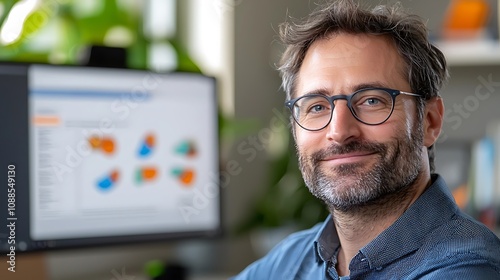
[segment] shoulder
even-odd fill
[[[291,234],[279,243],[270,253],[285,252],[283,253],[303,252],[305,248],[309,249],[313,248],[313,243],[318,233],[323,225],[324,224],[320,223],[311,228],[306,230],[299,231]]]
[[[474,252],[488,257],[489,256],[500,262],[500,239],[489,229],[487,227],[471,218],[467,214],[459,213],[453,217],[453,218],[436,229],[427,239],[432,241],[432,239],[441,241],[436,243],[438,245],[436,249],[447,249],[442,252],[446,252],[449,254],[468,252]]]
[[[427,220],[432,226],[426,228],[425,234],[420,247],[417,252],[423,259],[431,267],[446,263],[449,265],[460,265],[469,267],[474,267],[472,260],[478,264],[481,263],[500,273],[500,239],[488,228],[460,210],[455,203],[452,196],[443,180],[440,176],[435,175],[431,186],[426,193],[421,196],[426,199],[421,202],[418,213],[427,217]],[[439,223],[432,223],[432,221],[439,221]]]
[[[290,235],[283,240],[268,253],[265,257],[258,261],[263,262],[266,266],[270,266],[279,267],[286,266],[296,261],[302,257],[310,253],[314,253],[314,241],[322,225],[318,224],[312,228],[294,233]]]
[[[314,240],[322,226],[321,223],[309,229],[297,232],[290,235],[283,240],[277,245],[265,256],[250,265],[238,275],[232,279],[236,280],[251,279],[285,279],[283,273],[286,272],[289,277],[293,272],[298,264],[306,258],[310,258],[314,257]]]
[[[452,219],[439,227],[427,236],[425,243],[419,250],[421,254],[425,256],[424,261],[434,273],[443,273],[448,276],[463,276],[482,275],[486,277],[493,276],[500,279],[500,239],[490,230],[485,226],[474,220],[463,213],[459,213]]]

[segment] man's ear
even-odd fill
[[[443,122],[444,110],[444,105],[442,97],[434,97],[429,100],[427,100],[425,108],[423,122],[424,120],[424,146],[429,147],[435,143],[440,134]]]

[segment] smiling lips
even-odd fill
[[[320,161],[330,162],[335,164],[339,164],[352,163],[364,160],[377,153],[373,152],[352,152],[354,153],[339,154],[330,156],[323,159]]]

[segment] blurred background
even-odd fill
[[[145,269],[153,260],[165,264],[180,264],[188,270],[189,279],[227,279],[267,252],[272,245],[292,231],[308,227],[322,220],[326,215],[322,205],[308,194],[298,171],[283,104],[284,94],[280,88],[280,78],[275,66],[283,49],[277,38],[278,27],[281,22],[307,15],[315,6],[314,1],[294,0],[99,0],[2,0],[0,4],[0,61],[77,65],[88,64],[93,45],[126,49],[125,67],[163,72],[177,71],[202,73],[217,78],[220,119],[220,155],[222,171],[230,163],[239,167],[237,175],[224,177],[222,183],[222,207],[223,235],[213,238],[176,240],[161,242],[48,251],[42,253],[47,279],[149,279]],[[425,19],[431,32],[431,38],[446,54],[450,68],[451,79],[442,92],[446,107],[443,133],[437,144],[437,171],[446,178],[460,206],[497,232],[500,218],[500,90],[500,58],[498,1],[490,0],[414,1],[401,1],[404,7]],[[365,6],[380,4],[380,0],[360,1]]]

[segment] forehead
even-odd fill
[[[394,43],[388,37],[364,34],[347,34],[341,33],[314,42],[307,51],[299,71],[295,95],[299,96],[311,91],[323,90],[346,94],[362,84],[377,84],[401,90],[409,90],[409,84],[404,75],[405,64]]]

